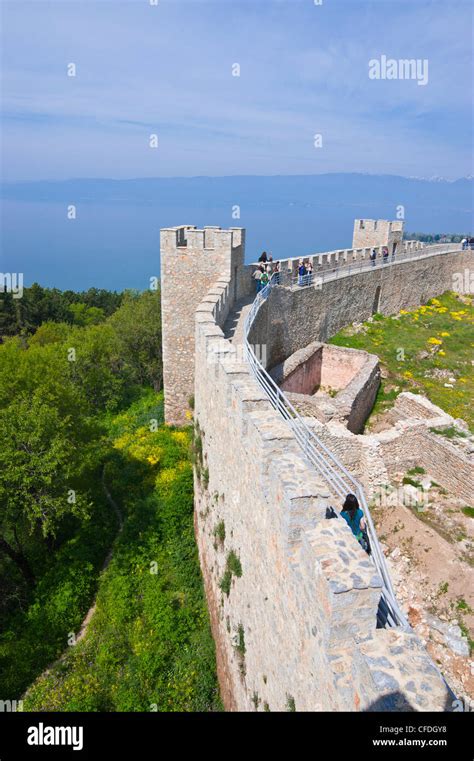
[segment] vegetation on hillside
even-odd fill
[[[87,300],[38,286],[30,289],[13,304],[16,322],[3,323],[0,348],[0,653],[0,693],[4,699],[18,699],[33,680],[71,644],[99,586],[98,620],[108,623],[98,640],[81,640],[89,647],[87,660],[91,691],[82,690],[88,705],[113,710],[149,710],[145,695],[154,690],[163,695],[158,710],[173,704],[171,686],[167,692],[162,685],[171,680],[180,706],[188,699],[189,706],[213,706],[215,687],[215,665],[192,531],[192,500],[187,432],[163,428],[161,389],[162,384],[160,292],[112,294],[90,291]],[[139,661],[134,635],[125,640],[128,619],[142,603],[143,611],[136,614],[134,633],[138,635],[141,624],[153,619],[158,637],[165,634],[165,623],[174,631],[158,649],[149,682],[138,687],[140,669],[149,673],[150,652]],[[132,663],[126,698],[112,695],[111,682],[116,678],[125,685],[122,669],[114,677],[105,664],[120,663]],[[148,551],[149,562],[158,559],[158,573],[147,580],[151,586],[141,588],[142,572],[133,577],[139,563]],[[105,494],[103,482],[123,508],[124,525],[119,537],[117,516]],[[100,570],[115,538],[117,552],[99,584]],[[197,643],[195,660],[187,646],[193,636]],[[2,318],[13,313],[2,297]],[[69,702],[63,695],[57,707],[67,709]],[[45,706],[50,698],[41,692]]]
[[[190,432],[161,426],[154,430],[144,423],[156,419],[156,396],[150,392],[126,412],[110,420],[110,429],[114,434],[114,455],[107,463],[106,481],[113,484],[113,493],[126,517],[123,529],[114,546],[112,560],[100,580],[96,609],[86,636],[68,652],[65,658],[39,679],[27,693],[25,710],[106,711],[204,711],[219,708],[214,650],[204,598],[193,528],[193,499],[192,468],[189,458]]]
[[[399,315],[387,317],[378,314],[360,327],[351,326],[343,330],[331,339],[330,343],[368,351],[379,356],[384,376],[372,413],[372,417],[392,406],[397,394],[405,390],[424,394],[433,402],[455,418],[462,418],[474,431],[474,414],[472,404],[474,392],[474,376],[472,372],[472,361],[474,342],[474,309],[471,297],[459,296],[448,292],[413,310],[402,310]]]
[[[95,324],[103,321],[120,307],[124,294],[100,289],[92,288],[84,292],[64,291],[54,288],[44,288],[35,282],[31,287],[25,288],[20,299],[15,297],[13,293],[7,292],[3,293],[0,302],[0,337],[22,334],[32,334],[39,326],[48,321],[82,325]]]

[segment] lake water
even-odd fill
[[[254,177],[244,176],[212,178],[145,178],[124,181],[81,179],[58,182],[12,183],[3,186],[1,203],[0,272],[23,273],[25,285],[37,282],[43,285],[80,290],[95,286],[109,289],[148,288],[150,277],[160,276],[159,228],[179,225],[217,225],[223,228],[239,226],[247,229],[246,262],[255,261],[263,249],[272,253],[275,259],[302,255],[351,246],[354,218],[394,219],[401,204],[406,212],[406,231],[468,233],[471,226],[472,181],[432,182],[400,177],[347,174]],[[77,205],[77,219],[66,218],[69,203]],[[232,210],[237,203],[240,208],[240,219],[232,218]]]
[[[55,202],[32,202],[2,201],[2,241],[1,272],[23,272],[26,286],[36,281],[45,286],[81,290],[94,286],[108,289],[147,288],[151,277],[160,272],[159,228],[178,224],[217,225],[224,227],[239,226],[247,228],[246,261],[255,261],[263,249],[272,253],[275,259],[350,245],[352,237],[353,211],[341,222],[341,209],[334,210],[286,205],[259,206],[243,211],[240,220],[233,219],[229,207],[195,207],[110,203],[97,203],[80,205],[76,220],[67,219],[66,204]]]

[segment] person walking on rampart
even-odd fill
[[[376,263],[376,257],[377,255],[376,250],[377,249],[373,248],[370,255],[370,259],[373,267],[375,267]]]
[[[345,499],[341,515],[350,527],[353,534],[366,552],[370,555],[370,547],[367,533],[366,524],[363,512],[360,508],[357,498],[354,494],[348,494]]]
[[[384,264],[388,262],[389,252],[387,247],[385,245],[383,248],[383,262]]]
[[[312,285],[313,267],[312,263],[313,262],[309,261],[306,265],[306,284],[308,285]]]

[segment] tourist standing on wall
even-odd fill
[[[306,284],[308,285],[312,285],[313,267],[312,262],[310,261],[309,260],[306,266],[306,273],[307,271],[306,278]]]
[[[280,284],[280,262],[278,261],[276,262],[275,263],[274,268],[273,279],[275,284]]]
[[[265,269],[261,274],[260,283],[260,290],[261,290],[267,286],[270,278],[268,273]]]
[[[267,261],[267,253],[264,251],[263,251],[258,260],[259,262],[266,263]]]
[[[387,247],[383,247],[383,262],[384,264],[387,263],[389,254],[388,249]]]
[[[262,270],[259,266],[254,272],[253,275],[254,280],[255,278],[256,284],[256,292],[258,293],[261,289],[261,282]]]
[[[373,248],[371,253],[370,255],[370,259],[373,267],[374,266],[376,265],[376,256],[377,256],[375,248]]]
[[[305,285],[304,278],[306,274],[306,268],[302,259],[299,260],[298,273],[298,285],[303,287],[304,283]]]

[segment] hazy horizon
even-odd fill
[[[21,180],[10,180],[3,182],[0,186],[0,195],[2,187],[7,187],[14,184],[39,183],[56,183],[78,181],[108,181],[125,182],[139,180],[193,179],[221,179],[237,177],[318,177],[332,175],[355,175],[375,177],[394,177],[412,180],[419,180],[429,182],[442,182],[453,183],[463,180],[474,180],[474,175],[469,174],[451,178],[435,175],[427,176],[407,175],[394,173],[376,172],[366,172],[362,171],[352,172],[334,171],[330,172],[310,172],[288,173],[281,172],[273,173],[235,173],[214,175],[210,174],[168,175],[119,177],[107,176],[95,177],[85,176],[73,176],[61,178],[44,177],[32,178],[25,178]]]

